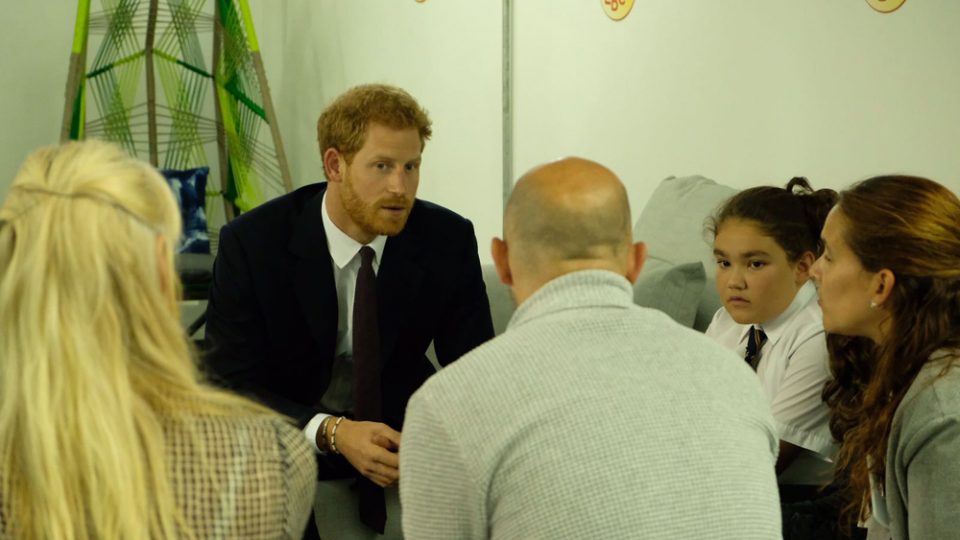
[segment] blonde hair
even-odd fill
[[[170,420],[188,425],[190,416],[198,414],[233,415],[266,410],[256,404],[203,384],[178,315],[178,289],[172,254],[181,230],[179,211],[166,181],[149,166],[125,155],[118,147],[96,140],[40,149],[25,160],[0,211],[0,455],[2,459],[0,495],[7,533],[19,538],[168,538],[193,536],[176,502],[168,475],[163,425]]]

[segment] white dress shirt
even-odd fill
[[[833,467],[832,462],[837,446],[828,429],[829,411],[821,396],[824,385],[831,377],[821,310],[817,302],[816,288],[812,282],[807,282],[799,290],[789,307],[774,320],[759,323],[768,339],[761,348],[757,374],[769,400],[780,439],[804,449],[796,459],[779,477],[780,484],[820,484],[831,481]],[[722,306],[716,313],[705,334],[744,357],[751,324],[738,324]]]
[[[333,271],[338,303],[338,317],[335,356],[335,363],[344,366],[352,366],[352,329],[353,307],[357,276],[360,266],[359,251],[364,245],[351,238],[334,224],[330,218],[327,208],[327,192],[322,203],[322,219]],[[316,438],[321,422],[329,415],[322,413],[314,416],[304,428],[304,435],[317,451],[321,451],[316,444]],[[378,272],[387,237],[381,234],[368,244],[375,252],[373,263],[374,273]],[[346,378],[333,377],[324,398],[331,394],[349,395],[352,391],[349,384],[345,386],[336,384],[352,380],[352,371],[350,376]]]

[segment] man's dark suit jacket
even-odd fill
[[[213,377],[295,419],[301,427],[320,411],[318,403],[330,383],[336,344],[338,310],[332,263],[327,245],[321,212],[326,183],[308,185],[242,215],[222,228],[207,312],[207,366]],[[383,422],[400,431],[406,406],[412,394],[435,370],[424,354],[433,340],[439,364],[446,365],[493,336],[491,316],[479,262],[476,239],[470,222],[451,211],[417,199],[403,231],[387,240],[377,274],[378,314],[381,338]],[[338,456],[323,456],[320,465],[320,478],[337,478],[353,474],[347,462]]]

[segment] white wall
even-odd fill
[[[316,137],[316,121],[324,106],[349,87],[366,82],[384,82],[405,88],[428,110],[434,123],[434,136],[425,149],[418,197],[447,206],[474,221],[482,257],[488,257],[489,238],[500,233],[502,196],[501,101],[501,2],[468,0],[429,0],[423,4],[408,0],[366,0],[359,2],[300,0],[250,2],[257,24],[263,54],[296,185],[302,185],[324,178]]]
[[[71,50],[76,11],[76,0],[44,0],[27,2],[8,2],[3,6],[2,30],[0,34],[0,69],[2,73],[0,77],[0,198],[5,197],[11,181],[24,158],[36,147],[58,143],[64,106],[65,88]]]
[[[890,16],[876,13],[862,0],[637,0],[628,18],[614,23],[603,14],[600,0],[514,0],[515,175],[542,161],[573,153],[606,163],[626,181],[636,214],[660,179],[669,175],[702,174],[741,188],[758,183],[783,183],[792,175],[807,175],[815,186],[841,187],[870,174],[901,171],[930,176],[960,193],[960,62],[955,59],[960,47],[960,3],[953,0],[911,0]],[[487,242],[501,227],[501,2],[497,0],[365,0],[359,3],[330,0],[250,0],[296,186],[321,179],[322,172],[315,142],[315,121],[324,105],[350,85],[378,80],[406,87],[431,112],[436,134],[426,148],[420,195],[467,215],[476,224],[482,258],[488,261]],[[0,196],[26,153],[37,146],[56,142],[62,115],[63,95],[76,6],[71,0],[14,3],[6,9],[2,36],[4,77],[0,81]]]
[[[960,2],[945,0],[908,1],[899,11],[885,16],[875,12],[862,0],[698,1],[638,0],[626,20],[614,23],[602,13],[599,0],[525,0],[516,2],[516,88],[515,99],[516,165],[518,172],[538,162],[565,154],[581,154],[610,165],[626,182],[636,214],[658,182],[667,175],[701,174],[740,188],[763,183],[784,184],[792,175],[807,175],[815,187],[841,187],[867,175],[903,171],[929,176],[960,192],[960,86],[960,64],[954,51],[960,50]]]

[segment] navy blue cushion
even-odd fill
[[[207,166],[194,169],[186,170],[162,170],[161,172],[169,183],[180,208],[183,222],[183,235],[178,248],[178,253],[210,253],[210,243],[207,228],[207,219],[205,213],[206,184],[209,171]]]

